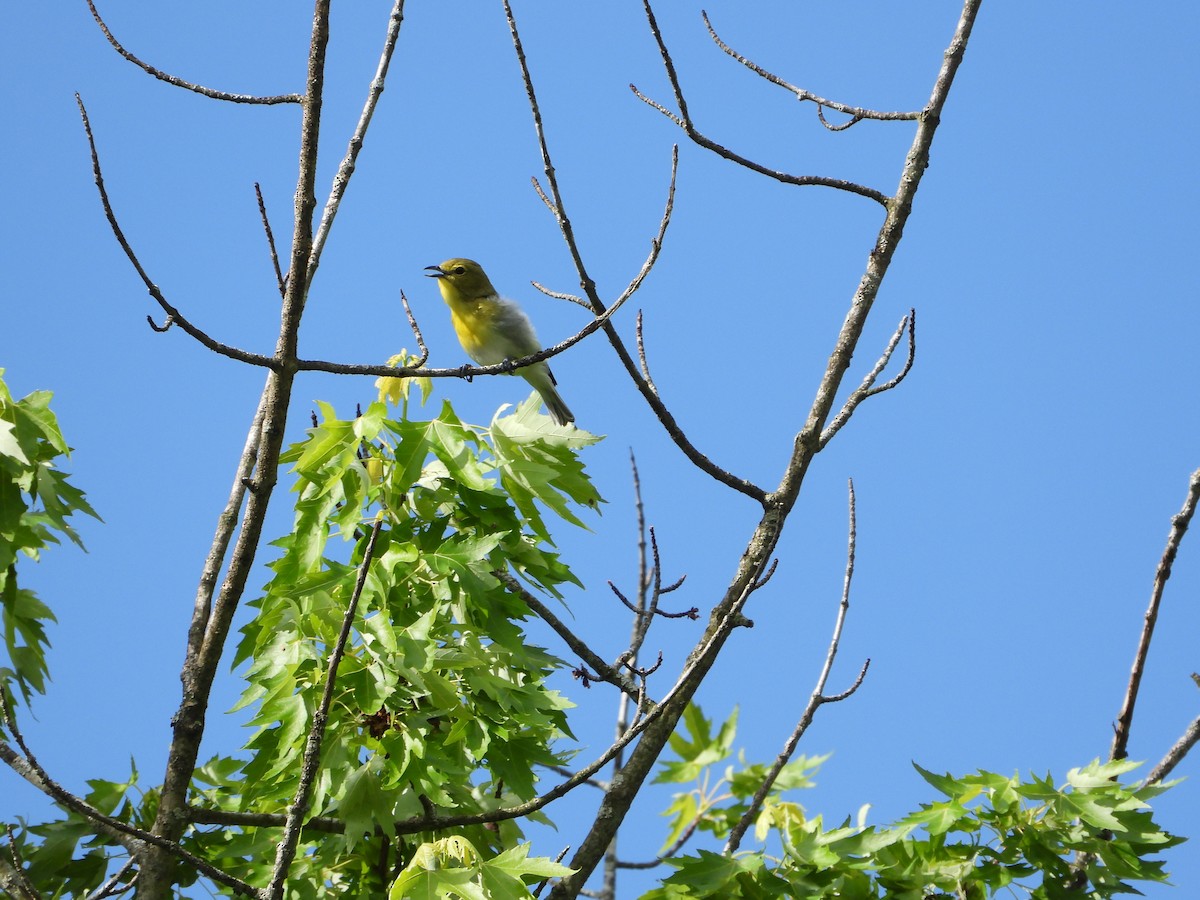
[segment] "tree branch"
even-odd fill
[[[310,285],[318,267],[324,246],[346,189],[355,169],[356,161],[379,99],[384,89],[390,62],[394,52],[403,19],[404,0],[394,0],[384,45],[362,112],[343,159],[335,176],[314,240],[308,263],[308,280]]]
[[[540,618],[556,632],[573,652],[586,664],[593,668],[601,680],[612,684],[636,699],[638,695],[638,688],[631,678],[608,664],[581,639],[576,635],[543,603],[526,589],[509,573],[501,571],[491,573],[500,580],[510,592],[516,595]]]
[[[125,236],[117,220],[105,186],[97,150],[88,115],[80,95],[76,93],[75,97],[81,116],[91,155],[94,178],[107,220],[118,242],[152,297],[168,315],[167,324],[160,328],[151,324],[158,331],[165,331],[173,324],[177,324],[188,334],[213,352],[241,362],[273,369],[278,367],[278,362],[269,357],[244,351],[217,341],[193,325],[173,306],[168,302],[158,287],[149,277]]]
[[[1150,601],[1144,617],[1144,624],[1136,650],[1128,686],[1117,721],[1110,756],[1114,760],[1126,758],[1134,710],[1163,593],[1181,542],[1200,501],[1200,468],[1191,474],[1188,491],[1182,509],[1173,517],[1167,543],[1156,570]]]
[[[310,807],[311,789],[319,768],[321,749],[339,668],[357,611],[359,601],[374,554],[374,550],[382,525],[382,514],[376,520],[370,534],[353,592],[346,609],[338,638],[329,655],[325,683],[320,703],[314,713],[302,760],[300,776],[294,799],[289,807],[283,833],[277,845],[276,858],[269,884],[263,894],[264,900],[278,900],[282,897],[290,868],[294,859],[304,820]]]
[[[800,102],[811,101],[817,105],[819,119],[825,127],[832,131],[843,131],[864,119],[887,121],[918,120],[921,114],[919,111],[895,112],[884,112],[848,105],[824,98],[789,83],[759,66],[728,46],[717,34],[708,17],[706,12],[702,11],[701,15],[710,36],[720,49],[758,75],[795,95]],[[839,125],[830,125],[823,116],[824,107],[852,116],[850,120]]]
[[[40,790],[60,805],[75,812],[95,825],[108,836],[136,856],[146,854],[148,845],[189,863],[201,874],[229,887],[238,893],[250,896],[258,895],[254,888],[186,850],[177,843],[107,815],[59,785],[42,766],[26,743],[14,717],[10,713],[9,699],[6,691],[0,686],[0,717],[22,752],[18,754],[4,741],[0,741],[0,759],[32,785]]]
[[[868,658],[852,686],[838,695],[828,696],[824,693],[839,647],[841,635],[849,608],[851,584],[854,572],[856,552],[856,501],[853,482],[848,485],[849,525],[848,547],[842,595],[831,640],[828,646],[825,660],[816,684],[798,722],[772,766],[757,788],[747,810],[731,831],[723,851],[727,857],[737,852],[744,834],[757,817],[764,801],[785,765],[789,762],[801,738],[811,724],[819,707],[826,703],[838,702],[852,695],[862,683],[870,663]]]
[[[93,0],[87,0],[88,6],[96,22],[109,42],[120,55],[154,77],[167,83],[215,99],[237,103],[268,105],[287,103],[301,104],[304,96],[295,93],[271,96],[260,96],[223,92],[192,83],[164,72],[144,62],[123,47],[117,40],[99,14]]]
[[[798,186],[812,185],[829,187],[872,199],[886,208],[891,199],[878,190],[851,181],[821,176],[798,176],[771,169],[731,150],[707,137],[696,128],[689,113],[673,60],[663,38],[649,0],[642,0],[651,31],[657,44],[680,111],[677,116],[664,106],[641,93],[635,85],[630,85],[631,91],[641,100],[667,117],[682,129],[693,142],[736,164],[783,183]]]
[[[860,385],[847,399],[839,412],[822,432],[818,449],[822,449],[849,420],[859,405],[871,396],[893,389],[901,383],[910,371],[915,359],[915,309],[912,309],[902,320],[879,359]],[[878,387],[874,383],[889,363],[895,349],[906,330],[908,334],[908,355],[904,366],[896,376]]]
[[[281,298],[286,294],[286,285],[285,278],[280,266],[277,250],[260,185],[256,182],[254,186],[259,211],[269,249],[270,257],[277,281],[277,285]]]
[[[1196,717],[1178,740],[1149,774],[1145,780],[1145,784],[1152,785],[1162,782],[1200,740],[1200,717]]]

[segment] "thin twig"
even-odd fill
[[[278,291],[282,297],[286,292],[286,282],[280,266],[277,250],[259,182],[255,182],[254,187],[261,219],[267,240],[272,264],[277,280]]]
[[[900,384],[910,371],[915,359],[915,309],[910,309],[909,314],[903,317],[881,356],[859,386],[847,399],[838,413],[822,432],[818,446],[821,450],[850,419],[860,404],[870,397],[894,388]],[[906,331],[908,335],[908,353],[905,364],[897,375],[884,384],[875,386],[875,382],[888,364],[901,338]]]
[[[400,290],[400,298],[409,324],[420,351],[420,355],[416,362],[416,367],[424,366],[428,359],[429,355],[429,351],[410,305],[403,290]]]
[[[174,307],[166,299],[158,287],[154,284],[141,264],[118,223],[105,186],[95,141],[87,112],[80,95],[76,93],[75,97],[81,116],[91,154],[94,178],[107,220],[117,240],[150,294],[168,315],[168,325],[156,330],[163,330],[171,324],[177,324],[188,334],[210,350],[237,361],[273,369],[278,368],[278,361],[270,357],[241,350],[217,341],[193,325]]]
[[[554,765],[546,765],[545,768],[554,772],[564,778],[570,778],[574,776],[574,772],[564,766]],[[607,790],[610,786],[609,782],[598,779],[590,778],[585,780],[584,784],[602,791]]]
[[[810,725],[819,707],[824,704],[838,702],[851,696],[862,683],[870,663],[869,658],[861,669],[857,678],[847,690],[835,695],[825,695],[824,691],[838,652],[841,636],[850,604],[850,593],[856,558],[856,503],[853,481],[848,484],[849,527],[848,546],[843,588],[832,637],[828,646],[825,660],[815,686],[800,719],[773,764],[757,788],[748,808],[729,835],[723,853],[728,856],[736,852],[746,831],[757,817],[764,801],[785,765],[789,762],[800,740]]]
[[[636,870],[644,870],[658,867],[677,854],[694,834],[704,817],[698,815],[693,820],[670,846],[653,860],[639,862],[625,861],[617,861],[615,867]]]
[[[5,830],[8,840],[8,847],[11,864],[12,880],[16,881],[16,889],[20,890],[23,900],[42,900],[41,894],[30,881],[25,871],[25,864],[16,837],[15,829],[12,824],[6,823]],[[5,881],[0,881],[0,886],[4,886]],[[0,866],[0,872],[4,871],[4,866]]]
[[[302,760],[299,780],[295,796],[288,810],[286,823],[278,845],[271,880],[263,895],[264,900],[278,900],[283,894],[291,864],[294,859],[303,823],[311,803],[311,789],[319,768],[320,754],[339,669],[357,612],[357,608],[374,555],[375,546],[382,528],[383,520],[381,515],[375,521],[365,548],[355,585],[346,609],[338,638],[330,653],[324,687],[320,703],[314,713]]]
[[[627,598],[624,594],[611,580],[607,583],[614,595],[620,600],[623,605],[637,616],[639,622],[648,622],[654,615],[669,619],[688,618],[695,621],[698,617],[698,608],[694,607],[678,612],[669,612],[656,607],[651,611],[641,609]],[[672,585],[659,590],[655,593],[660,596],[681,585],[686,576],[683,576]]]
[[[650,373],[645,349],[643,325],[643,311],[639,309],[636,317],[635,338],[641,375],[649,390],[658,396],[658,390]]]
[[[366,101],[344,157],[335,176],[313,243],[307,269],[310,285],[318,267],[325,243],[345,192],[354,171],[357,157],[363,145],[372,117],[385,86],[388,69],[394,52],[403,19],[404,0],[395,0],[389,19],[389,25],[375,75],[370,85]]]
[[[609,586],[623,603],[634,613],[631,629],[629,648],[619,658],[619,663],[635,663],[645,632],[644,618],[647,605],[647,593],[653,581],[648,555],[647,526],[639,471],[634,450],[630,448],[629,455],[635,506],[636,564],[636,604],[631,604],[609,580]],[[605,853],[602,876],[603,880],[602,895],[609,900],[614,900],[616,893],[618,862],[618,837],[615,833]],[[628,730],[630,722],[630,699],[625,693],[618,698],[615,732],[618,736]],[[624,754],[620,753],[612,760],[612,779],[617,779],[624,764]]]
[[[727,54],[763,78],[795,95],[799,101],[811,101],[817,105],[822,124],[831,131],[841,131],[864,119],[887,121],[917,120],[920,116],[920,111],[902,111],[887,112],[872,110],[841,103],[824,98],[789,83],[759,66],[728,46],[717,34],[708,17],[706,12],[702,11],[702,18],[713,41]],[[839,125],[831,125],[824,120],[822,108],[828,108],[851,116],[850,120]]]
[[[268,105],[291,103],[299,104],[303,102],[303,95],[294,93],[270,96],[258,96],[220,91],[189,82],[164,72],[144,62],[123,47],[116,39],[100,16],[92,0],[86,0],[95,20],[110,43],[120,55],[154,77],[167,83],[215,99],[237,103]]]
[[[102,900],[116,892],[115,890],[117,883],[123,879],[135,865],[135,860],[131,857],[99,888],[90,895],[86,900]],[[122,888],[121,891],[127,890],[132,886],[133,880],[129,884]]]
[[[563,300],[571,302],[590,310],[590,304],[584,299],[576,295],[565,292],[556,291],[549,288],[534,280],[531,280],[530,284],[542,293],[555,299]]]
[[[259,457],[265,411],[266,385],[248,432],[225,506],[218,517],[216,529],[199,580],[193,606],[193,614],[188,633],[187,654],[189,658],[200,652],[210,621],[212,601],[228,549],[237,525],[238,516]]]
[[[649,0],[643,0],[643,5],[652,34],[657,44],[680,111],[677,116],[663,105],[641,93],[635,85],[630,85],[631,91],[641,100],[667,117],[682,129],[693,142],[736,164],[783,183],[798,186],[824,186],[848,192],[871,199],[887,208],[893,199],[878,190],[847,180],[813,175],[799,176],[772,169],[739,154],[707,137],[697,129],[688,111],[681,84],[670,53],[666,45]]]
[[[540,618],[556,632],[573,652],[594,669],[601,680],[614,685],[626,693],[636,698],[638,688],[631,678],[608,664],[601,658],[581,639],[570,630],[556,615],[537,598],[523,587],[513,576],[503,571],[496,571],[492,574],[499,579],[509,591],[517,596]]]
[[[535,898],[539,897],[542,891],[549,882],[551,878],[547,877],[540,882],[532,892],[533,897]],[[560,863],[562,859],[566,856],[570,849],[570,845],[567,845],[558,855],[555,859],[555,863]]]

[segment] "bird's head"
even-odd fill
[[[437,279],[443,297],[448,303],[452,300],[473,300],[498,294],[481,266],[475,261],[463,258],[451,258],[436,266],[426,267],[427,276]]]

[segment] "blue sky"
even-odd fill
[[[986,2],[933,148],[930,169],[846,384],[856,384],[907,309],[918,308],[917,366],[901,389],[870,401],[816,461],[780,546],[780,572],[747,610],[759,627],[738,632],[699,698],[713,718],[740,706],[739,744],[756,760],[775,756],[817,677],[842,585],[847,477],[858,489],[858,562],[850,617],[831,687],[848,684],[866,656],[872,671],[854,699],[821,711],[800,752],[834,753],[801,803],[836,820],[871,802],[873,821],[888,821],[930,797],[909,761],[937,770],[1054,773],[1106,754],[1159,554],[1200,454],[1200,293],[1194,259],[1200,13],[1189,4],[1058,4]],[[88,777],[123,778],[133,755],[147,785],[160,781],[196,579],[264,376],[213,356],[177,331],[155,335],[143,319],[157,312],[107,229],[94,187],[72,93],[87,102],[115,208],[144,265],[172,302],[218,339],[264,353],[273,347],[278,305],[252,189],[260,181],[279,237],[287,234],[296,163],[297,109],[224,105],[156,82],[112,52],[82,3],[17,5],[8,11],[0,62],[7,210],[2,230],[0,362],[16,395],[49,388],[74,453],[70,469],[106,522],[81,527],[91,553],[57,549],[27,578],[56,611],[51,689],[26,732],[52,774],[79,791]],[[315,283],[301,339],[303,356],[376,363],[411,344],[397,292],[410,296],[438,366],[465,362],[425,266],[459,255],[479,259],[502,292],[521,300],[548,344],[581,327],[583,311],[537,294],[529,280],[571,292],[577,281],[555,224],[528,184],[542,166],[500,5],[447,2],[410,5],[389,82]],[[783,187],[682,143],[676,211],[659,264],[637,297],[656,383],[690,437],[721,465],[769,487],[776,484],[879,226],[874,203],[824,189]],[[670,92],[638,4],[524,4],[516,8],[569,213],[602,296],[614,298],[640,265],[659,221],[676,128],[629,93],[629,82],[670,105]],[[628,450],[637,453],[649,521],[657,528],[667,578],[689,575],[677,603],[710,608],[734,569],[757,510],[692,469],[662,433],[599,336],[554,361],[561,389],[583,427],[608,436],[586,459],[608,504],[589,532],[561,527],[561,549],[589,589],[569,598],[578,628],[614,657],[629,626],[603,582],[632,585],[635,556]],[[959,12],[957,2],[750,4],[714,0],[705,7],[723,38],[754,60],[814,92],[871,108],[916,109],[925,102]],[[824,132],[811,109],[738,67],[708,42],[697,5],[672,3],[657,11],[700,129],[746,155],[789,172],[850,178],[893,192],[912,126],[865,122],[841,134]],[[310,10],[285,2],[154,5],[108,0],[101,9],[125,46],[162,69],[226,90],[274,94],[302,89]],[[1167,593],[1134,725],[1131,757],[1156,761],[1197,714],[1200,553],[1186,540]],[[325,190],[356,120],[386,27],[387,3],[335,4],[319,183]],[[370,380],[311,375],[300,380],[289,430],[298,439],[317,398],[347,414],[374,395]],[[437,383],[469,422],[526,396],[516,378]],[[1183,835],[1200,833],[1195,758],[1176,773],[1193,777],[1158,802],[1164,824]],[[608,741],[615,699],[567,685],[583,716],[577,734],[593,749]],[[676,671],[701,625],[662,624],[646,645]],[[661,792],[638,808],[629,856],[647,856],[660,840]],[[29,787],[4,773],[0,815],[38,815],[46,806]],[[1169,862],[1183,893],[1200,889],[1200,856],[1187,844]],[[245,737],[234,717],[213,716],[205,751],[230,751]],[[580,840],[581,803],[535,851],[549,855]],[[232,706],[238,686],[231,676],[219,685],[216,709]],[[277,502],[269,534],[287,529],[288,510]],[[632,337],[633,308],[617,324]]]

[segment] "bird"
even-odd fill
[[[435,266],[426,266],[427,277],[436,278],[443,299],[450,309],[452,323],[461,345],[471,359],[483,366],[500,364],[534,354],[542,349],[530,319],[514,301],[501,297],[479,263],[466,258],[451,258]],[[576,419],[556,389],[556,380],[545,360],[515,370],[538,392],[555,424],[563,427]]]

